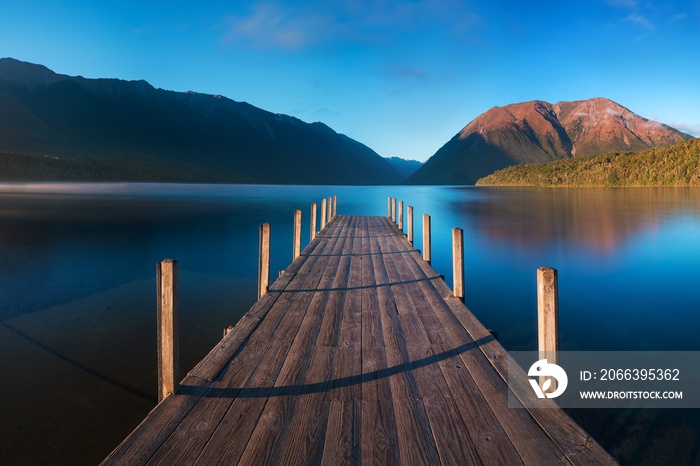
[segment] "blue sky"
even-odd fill
[[[536,1],[502,1],[414,0],[287,1],[275,0],[184,2],[112,1],[54,1],[26,0],[3,6],[0,18],[0,56],[43,64],[61,74],[145,80],[162,89],[220,94],[273,112],[290,114],[308,122],[319,121],[370,146],[381,155],[426,160],[473,118],[494,106],[538,99],[553,102],[607,97],[645,117],[660,121],[695,135],[700,134],[700,0],[667,3],[640,0]]]

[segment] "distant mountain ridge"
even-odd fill
[[[399,174],[405,178],[407,178],[414,174],[423,164],[422,162],[415,160],[410,159],[406,159],[399,157],[384,157],[390,164]]]
[[[127,81],[116,79],[88,79],[57,74],[43,66],[6,58],[0,60],[0,180],[133,181],[226,182],[305,184],[398,184],[403,178],[382,158],[368,147],[344,135],[337,133],[323,123],[306,123],[294,117],[271,113],[243,102],[237,102],[222,96],[156,89],[145,81]]]
[[[692,137],[665,125],[642,118],[624,107],[606,98],[595,98],[586,100],[552,104],[541,101],[533,101],[492,108],[472,121],[448,142],[407,181],[416,184],[473,184],[479,179],[502,168],[523,163],[538,163],[583,155],[594,155],[616,151],[630,151],[635,152],[656,147],[663,147]]]

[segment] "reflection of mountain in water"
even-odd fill
[[[568,189],[514,189],[498,189],[498,195],[480,202],[464,204],[457,207],[474,218],[477,223],[477,229],[488,241],[509,243],[514,246],[540,249],[565,242],[567,247],[580,248],[606,255],[638,234],[656,230],[661,222],[670,214],[686,209],[690,215],[700,216],[700,211],[695,203],[689,202],[690,190],[676,189],[600,189],[594,188]]]

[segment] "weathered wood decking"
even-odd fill
[[[504,349],[476,319],[390,221],[383,217],[338,216],[320,233],[221,342],[184,378],[180,392],[165,399],[103,463],[129,465],[298,464],[426,464],[430,465],[513,464],[615,464],[608,454],[560,409],[529,410],[508,408],[506,379],[508,358]]]

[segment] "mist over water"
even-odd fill
[[[535,270],[544,264],[559,269],[561,344],[562,350],[699,350],[700,296],[696,273],[700,256],[700,189],[539,189],[453,187],[384,187],[120,184],[4,184],[0,188],[0,364],[4,381],[1,385],[0,464],[95,464],[111,451],[156,404],[155,263],[168,257],[179,260],[181,301],[181,369],[184,374],[216,344],[226,326],[234,324],[256,299],[258,228],[263,221],[272,223],[272,279],[291,262],[293,210],[302,208],[302,248],[309,242],[309,204],[337,194],[339,214],[387,215],[387,195],[414,207],[416,248],[421,249],[423,212],[432,215],[433,266],[451,284],[451,228],[464,228],[466,305],[485,325],[498,331],[500,342],[509,350],[528,350],[536,348],[536,305]],[[700,427],[686,411],[659,416],[647,409],[626,413],[573,413],[576,419],[611,450],[640,465],[648,456],[661,464],[678,464],[679,457],[697,461]],[[671,415],[678,442],[672,449],[661,432],[671,424]]]

